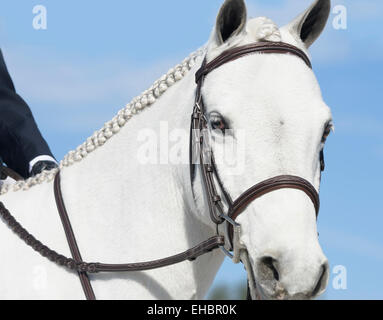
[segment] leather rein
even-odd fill
[[[219,177],[213,154],[202,132],[208,129],[208,124],[206,116],[206,110],[202,95],[202,86],[207,75],[224,64],[250,54],[261,53],[288,54],[296,56],[302,59],[308,67],[312,67],[309,59],[305,53],[297,47],[282,42],[261,42],[231,49],[226,51],[209,63],[205,59],[201,67],[196,74],[197,89],[191,124],[190,151],[191,180],[193,183],[196,172],[195,167],[199,164],[202,179],[211,219],[217,227],[217,235],[178,255],[154,261],[138,263],[120,264],[89,263],[83,262],[63,199],[60,183],[60,172],[57,173],[54,183],[54,191],[56,203],[71,252],[72,258],[65,257],[44,245],[26,230],[18,222],[0,201],[0,217],[27,245],[52,262],[67,269],[78,273],[87,300],[96,300],[88,275],[103,272],[113,273],[120,272],[146,271],[165,267],[187,261],[193,261],[199,257],[216,249],[220,248],[237,262],[241,261],[238,251],[238,242],[240,230],[240,225],[235,222],[239,215],[254,201],[264,195],[277,190],[289,188],[303,191],[312,201],[318,216],[320,206],[319,195],[316,189],[305,179],[289,175],[278,176],[259,183],[242,194],[237,200],[233,201],[225,189]],[[218,227],[227,222],[227,238],[219,234]],[[224,200],[228,208],[227,213],[220,193],[224,195]],[[200,163],[194,163],[196,156]],[[322,170],[324,166],[321,154]],[[234,256],[229,252],[234,250]]]

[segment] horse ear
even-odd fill
[[[216,27],[216,33],[218,45],[225,43],[230,37],[240,34],[245,28],[247,19],[247,11],[246,6],[244,0],[226,0],[221,8],[217,18]]]
[[[287,26],[291,34],[298,37],[305,45],[308,49],[316,40],[320,35],[325,27],[330,14],[331,6],[331,0],[316,0],[307,10],[300,15],[292,22]]]

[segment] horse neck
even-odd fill
[[[152,132],[159,142],[161,122],[168,125],[170,131],[174,128],[188,131],[190,126],[190,117],[193,107],[195,86],[193,69],[186,77],[167,92],[148,110],[135,117],[116,135],[102,147],[77,164],[62,171],[62,185],[64,198],[80,243],[84,246],[83,258],[89,260],[112,261],[116,263],[125,263],[129,261],[146,261],[171,255],[183,251],[212,236],[214,231],[213,226],[207,226],[195,215],[196,209],[192,195],[188,164],[143,164],[138,161],[137,152],[144,145],[139,140],[140,133]],[[223,260],[219,254],[214,254],[215,259],[200,259],[193,268],[200,268],[205,277],[190,279],[197,291],[206,292]],[[183,147],[186,153],[189,147],[186,143]]]
[[[191,90],[184,90],[191,84],[187,79],[183,79],[167,92],[149,109],[133,117],[127,125],[123,127],[119,133],[114,136],[104,145],[73,166],[66,168],[62,171],[63,189],[68,191],[73,190],[77,191],[84,189],[83,197],[93,194],[100,198],[105,194],[110,205],[118,203],[125,203],[129,205],[136,202],[137,198],[129,199],[130,194],[144,199],[154,197],[158,194],[170,192],[165,188],[166,184],[170,189],[173,183],[184,183],[184,181],[175,181],[175,178],[184,179],[183,169],[176,165],[163,163],[160,155],[168,150],[160,150],[155,154],[155,159],[151,159],[150,163],[142,162],[140,152],[151,145],[160,147],[164,147],[164,127],[173,128],[184,128],[192,108],[189,104],[191,100],[186,96],[192,97]]]

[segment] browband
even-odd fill
[[[212,71],[227,63],[238,59],[249,54],[260,53],[271,54],[269,53],[282,54],[289,54],[294,55],[300,58],[305,62],[308,67],[312,69],[312,65],[310,60],[308,56],[300,49],[292,45],[286,43],[280,42],[259,42],[230,49],[224,52],[212,61],[208,63],[204,63],[201,68],[197,71],[196,76],[196,83],[199,83],[201,79]]]

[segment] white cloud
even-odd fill
[[[176,61],[166,60],[156,60],[149,66],[142,66],[120,59],[105,58],[93,59],[86,59],[79,57],[69,57],[49,49],[40,47],[12,47],[3,49],[4,56],[17,90],[24,99],[28,102],[40,125],[45,129],[53,132],[92,133],[100,128],[137,95],[151,86],[155,80],[176,64],[180,62],[183,58]]]
[[[117,97],[126,103],[130,102],[131,98],[151,86],[154,81],[176,63],[172,61],[156,61],[154,65],[144,66],[137,66],[132,62],[106,58],[95,59],[69,58],[62,54],[43,48],[33,47],[4,48],[8,66],[17,88],[26,98],[44,104],[66,105],[66,107],[77,106],[82,103],[87,104],[115,101]]]

